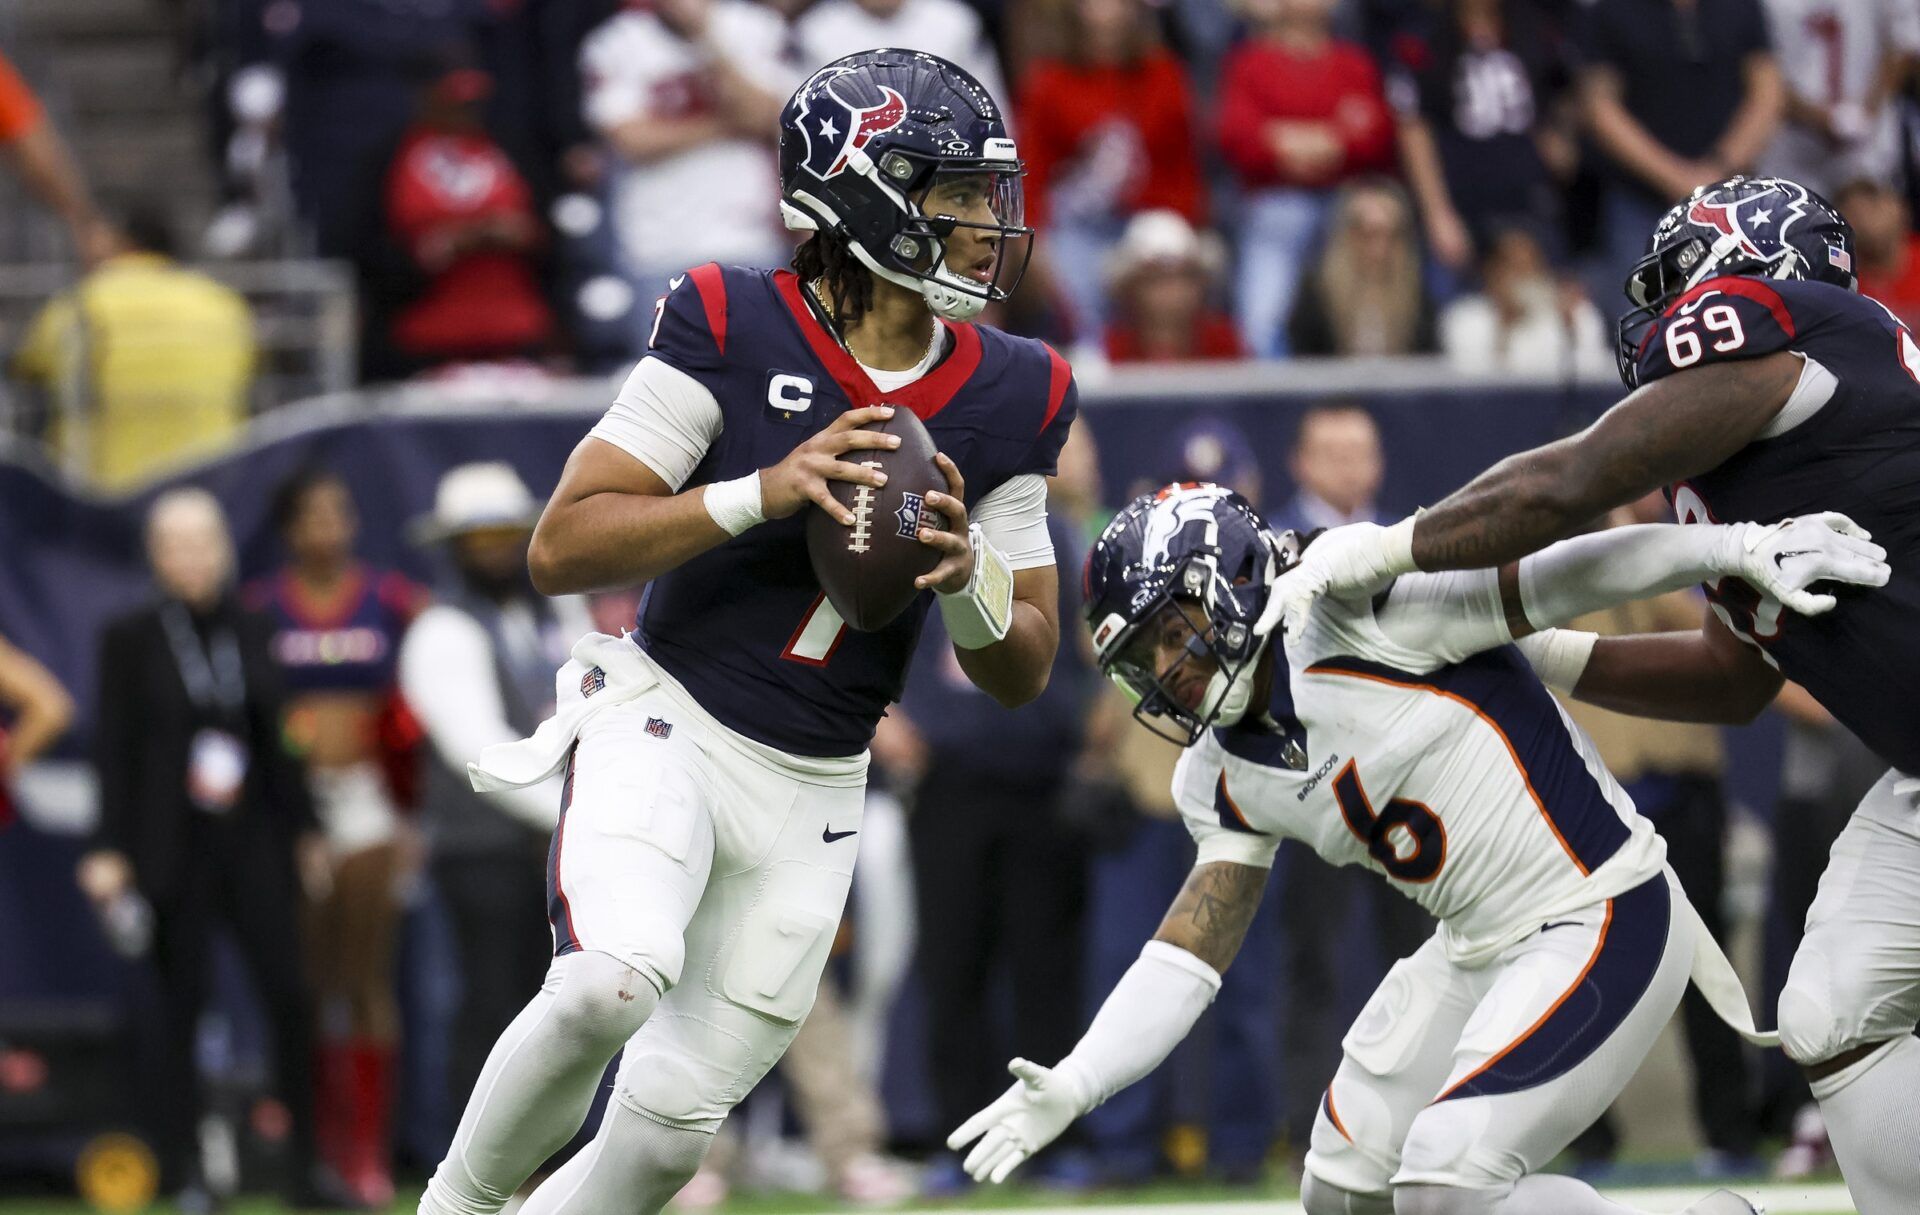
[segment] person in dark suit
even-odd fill
[[[302,891],[313,896],[329,869],[302,773],[281,742],[281,697],[265,618],[241,609],[233,592],[233,549],[220,507],[204,490],[179,489],[160,496],[148,516],[147,548],[159,595],[154,603],[109,623],[102,636],[96,746],[101,812],[94,846],[80,861],[81,888],[112,923],[113,909],[141,899],[152,908],[151,953],[159,989],[158,1023],[141,1053],[146,1113],[166,1185],[178,1191],[182,1211],[209,1211],[218,1205],[199,1175],[196,1133],[202,1108],[193,1048],[206,991],[214,927],[224,922],[242,948],[272,1031],[277,1089],[290,1114],[286,1198],[297,1207],[341,1208],[339,1186],[313,1173],[311,1052],[314,1044],[312,1004],[303,971],[299,925]]]

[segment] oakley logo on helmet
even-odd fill
[[[803,164],[812,175],[825,181],[846,169],[851,153],[864,149],[874,137],[900,126],[907,116],[907,103],[899,91],[887,86],[877,86],[878,96],[869,98],[865,103],[846,95],[864,86],[874,88],[849,69],[831,69],[803,92],[799,128],[808,148]]]

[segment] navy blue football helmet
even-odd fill
[[[1704,186],[1665,213],[1651,237],[1648,253],[1634,266],[1623,287],[1633,307],[1619,322],[1617,355],[1620,374],[1629,388],[1637,385],[1637,352],[1648,330],[1677,297],[1709,278],[1731,275],[1825,282],[1856,292],[1852,228],[1839,211],[1818,194],[1788,179],[1735,176],[1712,186]]]
[[[1274,535],[1244,496],[1211,483],[1183,483],[1137,498],[1108,524],[1088,555],[1084,580],[1084,600],[1097,663],[1135,702],[1135,717],[1150,729],[1185,747],[1211,727],[1237,723],[1250,708],[1256,669],[1269,639],[1254,630],[1274,581],[1298,561],[1302,545],[1292,531]],[[1172,629],[1191,634],[1181,657],[1162,670],[1157,656],[1163,639]],[[1182,672],[1187,663],[1211,659],[1214,668],[1203,695],[1192,705],[1194,676]]]
[[[1031,229],[1024,225],[1023,166],[996,101],[969,73],[937,55],[901,49],[876,49],[845,56],[816,71],[794,94],[780,114],[781,215],[789,229],[833,233],[846,241],[856,257],[873,273],[922,294],[937,315],[952,320],[971,320],[988,302],[1006,299],[1023,275],[1031,249]],[[953,271],[946,263],[947,241],[959,227],[990,232],[998,239],[990,276],[978,278]],[[944,214],[926,207],[931,192],[956,178],[974,180],[991,221]]]

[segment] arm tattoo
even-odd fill
[[[1751,441],[1782,407],[1798,382],[1802,361],[1789,351],[1759,358],[1715,364],[1678,373],[1638,389],[1580,434],[1507,458],[1421,516],[1413,536],[1413,557],[1421,570],[1482,568],[1517,560],[1595,520],[1606,511],[1688,476],[1715,468]]]
[[[1181,947],[1223,973],[1236,955],[1255,914],[1268,876],[1268,870],[1229,862],[1215,862],[1195,866],[1162,922],[1154,938]]]

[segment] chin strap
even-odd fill
[[[1254,651],[1233,677],[1229,678],[1218,672],[1211,679],[1207,693],[1202,703],[1202,718],[1210,725],[1231,726],[1242,720],[1251,706],[1253,689],[1261,658],[1271,640],[1270,635],[1261,635],[1256,627],[1257,644]],[[1265,578],[1270,589],[1284,571],[1281,567],[1279,544],[1271,531],[1263,532],[1269,549]]]

